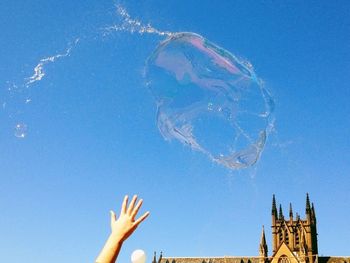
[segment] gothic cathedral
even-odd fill
[[[268,256],[268,248],[265,236],[265,232],[263,227],[260,240],[259,249],[259,256],[248,257],[250,256],[242,257],[229,256],[219,257],[164,257],[161,253],[158,260],[155,253],[152,263],[350,263],[350,257],[336,257],[318,256],[317,229],[317,224],[314,204],[310,202],[308,193],[306,197],[305,218],[301,219],[298,213],[294,214],[290,203],[288,217],[284,216],[281,205],[279,205],[279,209],[277,210],[275,195],[273,195],[272,202],[272,208],[271,212],[272,218],[272,255]]]
[[[277,211],[275,196],[273,194],[272,207],[272,254],[273,252],[272,261],[268,260],[272,263],[315,263],[318,254],[317,243],[317,238],[316,217],[313,202],[311,206],[308,193],[306,197],[305,219],[301,219],[299,214],[293,215],[292,205],[290,203],[289,212],[289,216],[288,218],[284,216],[281,205],[279,207],[279,211]],[[268,259],[267,250],[267,246],[265,238],[264,228],[263,230],[259,252],[259,256],[263,258]]]

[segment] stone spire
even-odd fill
[[[312,253],[314,254],[318,254],[317,234],[317,228],[316,223],[317,225],[315,210],[314,205],[312,202],[311,211],[311,233],[312,239],[311,243]]]
[[[312,219],[311,214],[311,209],[309,197],[309,196],[307,192],[306,199],[306,210],[305,208],[307,222],[310,224]]]
[[[264,227],[263,225],[262,230],[260,242],[259,251],[260,260],[258,261],[262,262],[266,262],[266,261],[268,254],[268,249],[265,236]]]
[[[309,198],[309,194],[307,192],[306,199],[306,214],[310,214],[311,213],[310,202]]]
[[[154,256],[152,262],[153,263],[160,263],[162,259],[162,252],[160,252],[160,257],[159,257],[157,261],[157,259],[156,252],[154,252]]]
[[[154,252],[154,256],[152,262],[153,263],[157,263],[156,258],[156,252]]]
[[[293,220],[293,214],[292,205],[290,202],[289,211],[289,215],[291,220]]]
[[[273,193],[272,204],[272,212],[271,210],[272,216],[272,250],[274,254],[277,248],[277,225],[276,225],[278,218],[276,204],[275,196]]]
[[[272,214],[273,216],[277,216],[277,212],[276,203],[275,196],[273,193],[272,206]]]
[[[263,253],[265,254],[266,252],[266,255],[268,250],[267,247],[266,239],[265,236],[264,227],[263,225],[262,230],[260,242],[260,250],[265,252]]]
[[[279,220],[282,220],[284,218],[281,204],[280,203],[279,210]]]
[[[316,223],[316,216],[313,202],[312,204],[311,209],[311,215],[314,222]]]
[[[160,256],[158,260],[158,263],[160,263],[162,259],[163,255],[162,254],[162,250],[160,253]]]

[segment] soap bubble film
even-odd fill
[[[262,152],[269,133],[273,126],[273,114],[274,102],[268,90],[264,87],[263,83],[256,75],[251,64],[244,60],[238,58],[226,50],[195,33],[182,32],[174,34],[161,43],[150,56],[146,62],[145,75],[147,86],[151,91],[157,104],[157,124],[160,132],[166,140],[175,139],[185,145],[205,154],[212,160],[231,169],[240,169],[254,165],[258,160]]]

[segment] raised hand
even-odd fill
[[[96,260],[96,263],[111,263],[115,262],[120,250],[123,243],[135,230],[141,222],[145,220],[149,214],[149,212],[145,213],[137,219],[135,219],[140,208],[142,206],[143,200],[141,199],[136,203],[137,199],[137,195],[134,195],[128,207],[128,196],[125,196],[122,205],[121,211],[119,217],[117,217],[114,211],[110,211],[111,215],[111,233],[105,244],[105,245]]]
[[[135,221],[135,218],[141,206],[142,206],[143,200],[141,199],[136,203],[137,199],[137,195],[134,195],[128,207],[128,196],[125,196],[123,202],[120,214],[118,219],[114,211],[110,211],[111,215],[111,228],[112,232],[111,235],[118,239],[123,241],[127,239],[134,231],[140,223],[146,219],[150,212],[145,213]]]

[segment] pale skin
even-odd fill
[[[137,199],[137,195],[134,195],[128,207],[128,196],[126,195],[123,201],[119,217],[118,218],[114,211],[110,211],[111,217],[111,232],[103,248],[97,258],[95,263],[115,263],[119,253],[124,241],[132,234],[141,222],[145,220],[148,216],[149,212],[145,213],[136,220],[136,216],[144,201],[141,199],[136,203]]]

